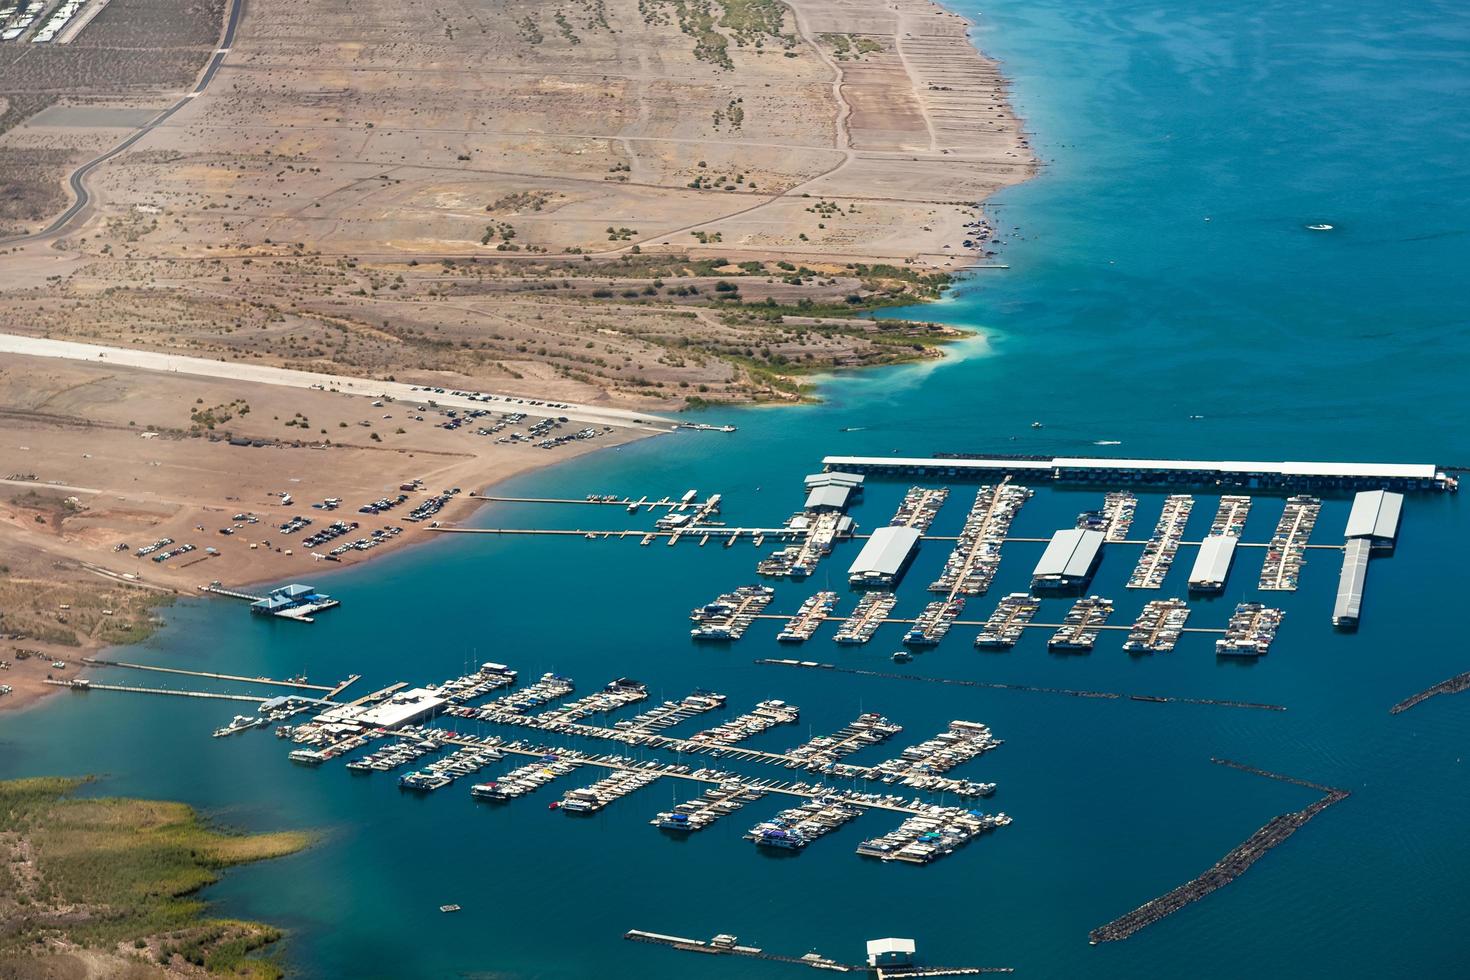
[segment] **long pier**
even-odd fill
[[[634,929],[624,933],[624,940],[655,945],[660,945],[679,950],[709,955],[731,955],[839,972],[866,974],[881,979],[906,977],[940,977],[1006,973],[1015,972],[1012,967],[917,967],[909,966],[888,968],[842,963],[811,953],[798,957],[769,953],[758,947],[741,945],[734,936],[719,936],[707,941],[661,934]]]
[[[826,470],[887,476],[993,480],[1009,476],[1016,479],[1049,481],[1064,484],[1112,484],[1167,488],[1176,487],[1245,488],[1262,490],[1367,489],[1391,489],[1405,491],[1455,491],[1458,480],[1434,464],[1357,463],[1300,461],[1260,462],[1036,456],[993,454],[952,454],[933,457],[892,457],[826,456],[822,462]]]
[[[328,692],[336,692],[346,684],[335,686],[319,685],[296,681],[284,681],[261,677],[252,677],[199,671],[153,665],[147,665],[88,657],[84,657],[82,662],[90,666],[109,667],[117,667],[247,683],[254,683],[305,690]]]
[[[1350,795],[1347,791],[1272,772],[1225,759],[1213,758],[1212,762],[1248,773],[1282,781],[1325,793],[1323,797],[1304,808],[1274,817],[1241,844],[1231,850],[1203,874],[1148,902],[1123,916],[1091,931],[1089,941],[1093,944],[1122,940],[1235,880],[1271,849],[1283,843],[1314,817]]]
[[[121,685],[116,685],[88,682],[84,685],[70,681],[47,678],[45,683],[55,686],[70,688],[79,691],[90,691],[101,690],[210,699],[239,701],[259,704],[271,699],[265,697],[195,691],[189,691]]]
[[[1172,703],[1219,706],[1270,711],[1285,711],[1287,707],[1273,704],[1222,699],[1148,695],[1060,688],[1021,684],[926,676],[922,675],[839,666],[834,664],[786,659],[760,658],[753,661],[757,665],[773,665],[825,670],[852,675],[987,689],[1021,691],[1092,699],[1119,700],[1153,703]]]
[[[1389,714],[1399,714],[1436,695],[1460,693],[1470,688],[1470,671],[1455,676],[1432,686],[1406,699],[1397,703],[1389,709]]]
[[[590,540],[665,539],[698,541],[705,536],[739,540],[745,537],[787,541],[802,540],[806,533],[786,527],[771,528],[701,525],[670,531],[646,530],[634,528],[614,529],[498,528],[488,528],[442,525],[425,529],[441,533],[487,534],[517,536],[579,537]],[[1019,536],[1006,536],[999,543],[1025,543],[1046,544],[1050,538]],[[924,533],[921,539],[927,541],[956,542],[961,539],[959,535],[937,535]],[[1344,544],[1301,544],[1302,548],[1343,551]],[[1237,548],[1271,548],[1271,542],[1237,542]],[[1143,546],[1150,544],[1144,539],[1123,539],[1108,544]],[[1201,541],[1179,541],[1179,547],[1200,547]],[[206,588],[202,590],[244,598],[250,596]],[[857,533],[850,536],[852,540],[868,540],[872,534]]]

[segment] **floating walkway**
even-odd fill
[[[82,662],[88,666],[107,667],[117,667],[214,679],[327,692],[339,691],[343,685],[334,686],[310,684],[303,681],[289,680],[276,680],[264,677],[253,677],[198,671],[154,665],[147,665],[116,661],[92,657],[83,657]]]

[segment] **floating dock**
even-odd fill
[[[712,602],[694,610],[691,614],[691,620],[696,624],[690,631],[692,639],[731,641],[740,639],[755,619],[769,604],[774,594],[773,588],[757,585],[747,585],[722,595]]]
[[[953,596],[959,594],[968,596],[983,595],[988,589],[1000,564],[1002,547],[1014,519],[1021,507],[1034,493],[1028,488],[1004,482],[1000,485],[980,487],[957,542],[938,579],[929,586],[929,591]]]
[[[1161,589],[1182,540],[1184,531],[1194,503],[1194,498],[1188,495],[1169,495],[1164,502],[1160,518],[1127,584],[1130,589]]]
[[[1320,512],[1321,501],[1314,497],[1298,495],[1288,499],[1270,544],[1260,577],[1259,589],[1269,591],[1295,591],[1299,582],[1300,572],[1305,563],[1305,549]]]
[[[862,595],[854,611],[840,626],[834,638],[835,642],[844,645],[858,645],[867,643],[878,629],[886,622],[889,615],[896,606],[897,598],[892,593],[880,592],[869,592]]]
[[[975,647],[983,649],[1008,649],[1015,646],[1040,607],[1040,602],[1028,593],[1012,593],[1002,599],[974,641]]]
[[[1153,600],[1147,603],[1133,626],[1122,648],[1131,653],[1145,653],[1168,652],[1174,649],[1191,614],[1186,602],[1177,599]]]
[[[1095,596],[1090,596],[1077,600],[1065,616],[1062,626],[1048,642],[1048,648],[1053,651],[1070,652],[1087,652],[1093,649],[1100,630],[1112,613],[1113,605],[1111,600]]]
[[[1103,531],[1108,542],[1121,542],[1126,540],[1136,512],[1137,500],[1136,495],[1126,491],[1113,491],[1105,494],[1103,509],[1084,512],[1078,516],[1076,527],[1080,529]]]
[[[1215,642],[1216,655],[1259,657],[1268,653],[1284,615],[1282,610],[1267,607],[1260,603],[1240,603],[1236,608],[1226,628],[1226,635]]]
[[[806,599],[796,613],[777,636],[778,642],[789,643],[801,643],[811,638],[819,627],[828,619],[837,601],[837,593],[830,591],[822,591]]]

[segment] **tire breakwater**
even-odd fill
[[[1281,844],[1318,814],[1349,796],[1348,791],[1261,769],[1221,758],[1211,758],[1213,763],[1325,793],[1323,797],[1302,809],[1274,817],[1241,844],[1231,850],[1204,873],[1089,933],[1090,944],[1122,940],[1235,880],[1271,849]]]

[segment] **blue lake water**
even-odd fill
[[[134,658],[244,674],[365,675],[362,690],[396,680],[439,681],[482,659],[572,675],[584,691],[622,674],[646,681],[656,699],[707,687],[728,694],[731,714],[769,696],[801,705],[802,722],[751,743],[781,749],[875,709],[906,732],[854,761],[878,761],[962,718],[987,722],[1006,745],[956,772],[1001,785],[988,806],[1012,814],[1014,824],[927,868],[859,860],[852,847],[898,823],[871,813],[790,859],[759,855],[739,834],[783,805],[769,798],[682,842],[648,827],[652,814],[696,793],[658,783],[585,820],[546,811],[558,790],[594,780],[583,772],[506,807],[474,805],[462,784],[421,799],[400,794],[389,777],[289,765],[283,743],[262,733],[210,740],[230,706],[100,693],[0,720],[0,774],[106,773],[97,791],[185,799],[233,827],[321,827],[324,842],[298,857],[235,871],[208,893],[223,913],[270,920],[291,930],[282,954],[300,976],[775,977],[800,968],[700,957],[622,942],[629,927],[700,937],[727,931],[774,951],[858,960],[866,938],[913,935],[928,962],[1014,966],[1028,977],[1462,976],[1470,944],[1463,927],[1470,876],[1470,779],[1463,757],[1470,699],[1439,698],[1392,718],[1391,703],[1470,666],[1458,634],[1465,518],[1456,496],[1411,497],[1397,555],[1372,562],[1362,630],[1338,635],[1328,623],[1339,560],[1314,551],[1299,592],[1271,596],[1288,614],[1277,646],[1259,663],[1220,662],[1197,636],[1171,654],[1132,659],[1106,634],[1091,656],[1051,657],[1038,630],[1009,653],[979,654],[964,628],[905,668],[915,674],[1126,692],[1243,699],[1286,705],[1284,713],[972,689],[753,665],[779,653],[770,622],[729,648],[692,647],[686,611],[754,577],[755,549],[461,536],[317,581],[344,602],[313,626],[255,621],[234,603],[185,601]],[[1447,2],[1160,3],[993,0],[978,13],[981,46],[1002,59],[1046,167],[1037,179],[992,201],[1010,271],[982,271],[924,314],[985,331],[946,361],[831,379],[819,407],[712,412],[739,425],[736,436],[679,435],[603,453],[501,488],[531,494],[723,492],[732,524],[778,523],[799,506],[800,480],[826,453],[1055,452],[1230,458],[1470,462],[1459,388],[1470,367],[1470,298],[1462,285],[1470,230],[1470,7]],[[1224,756],[1353,791],[1233,884],[1123,942],[1090,948],[1087,931],[1198,873],[1276,814],[1308,804],[1314,793],[1209,764]],[[1041,537],[1100,503],[1100,491],[1037,489],[1013,533]],[[621,526],[623,514],[501,505],[475,518],[485,525]],[[799,656],[884,670],[900,635],[892,626],[861,651],[837,650],[826,628]],[[1124,623],[1153,595],[1123,589],[1135,549],[1113,547],[1092,590],[1115,599]],[[1254,597],[1260,552],[1246,551],[1224,599],[1194,603],[1194,625],[1222,625],[1234,600]],[[1024,583],[1041,546],[1016,543],[975,619]],[[946,548],[930,543],[900,588],[900,614],[920,609]],[[806,584],[781,583],[773,610],[789,610],[831,575],[836,588],[856,546],[846,544]],[[904,485],[876,482],[854,514],[867,527],[885,522]],[[1279,498],[1259,497],[1245,539],[1264,542],[1282,509]],[[1339,541],[1348,501],[1328,497],[1314,541]],[[974,489],[957,485],[934,530],[954,534]],[[1200,492],[1186,538],[1204,534],[1216,497]],[[1158,516],[1162,495],[1142,493],[1135,528],[1145,533]],[[1163,593],[1181,594],[1191,553],[1184,551]]]

